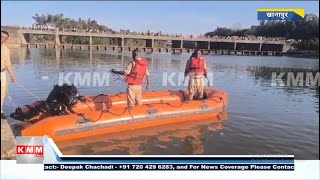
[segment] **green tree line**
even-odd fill
[[[69,31],[75,31],[86,32],[90,31],[95,32],[104,32],[115,33],[115,31],[108,27],[100,24],[95,20],[89,18],[88,20],[84,20],[80,18],[78,20],[67,18],[62,14],[54,14],[56,15],[51,14],[43,15],[36,14],[32,17],[35,22],[32,28],[41,29],[50,29],[54,30],[56,27],[60,30]],[[63,36],[61,43],[72,44],[89,44],[89,37],[67,36]],[[118,45],[118,40],[115,38],[107,38],[93,37],[91,42],[95,45]],[[145,47],[146,45],[144,40],[134,39],[126,39],[125,44],[127,46]],[[54,40],[54,36],[50,35],[34,35],[32,39],[36,42],[49,42]],[[166,42],[158,42],[158,41],[154,43],[158,47],[166,47]]]
[[[204,34],[211,37],[216,36],[231,36],[246,37],[250,36],[273,37],[282,37],[286,39],[294,39],[297,43],[295,44],[296,48],[303,50],[312,50],[319,51],[319,17],[313,14],[306,14],[303,21],[261,21],[258,26],[252,26],[246,29],[234,29],[222,27],[218,27],[213,31]]]
[[[104,25],[98,24],[97,21],[90,18],[86,20],[80,18],[76,20],[75,19],[67,18],[62,14],[51,14],[43,15],[36,14],[32,17],[35,22],[33,27],[37,29],[53,29],[57,28],[60,30],[68,31],[72,31],[89,32],[87,31],[96,32],[107,32],[114,33],[115,31],[108,27]],[[73,44],[89,44],[89,37],[77,37],[67,36],[62,38],[62,43]],[[102,38],[93,38],[93,44],[108,44],[115,45],[118,41],[114,39]],[[45,36],[35,36],[33,40],[41,42],[47,41],[51,41],[53,37]]]
[[[64,29],[69,30],[75,29],[81,31],[88,31],[88,30],[108,32],[116,32],[104,25],[100,25],[97,21],[90,18],[86,20],[79,18],[77,20],[69,18],[64,17],[63,13],[59,14],[51,15],[53,14],[42,15],[36,14],[31,18],[33,18],[35,22],[34,26],[47,27],[52,27],[59,28],[60,30]]]

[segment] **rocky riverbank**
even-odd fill
[[[15,147],[16,145],[16,140],[14,135],[12,129],[6,119],[1,119],[1,160],[5,160],[16,159]]]

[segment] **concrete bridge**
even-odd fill
[[[18,33],[21,38],[21,44],[30,44],[31,46],[48,48],[51,47],[55,48],[74,49],[91,49],[102,50],[125,51],[130,51],[137,47],[127,46],[125,40],[136,39],[145,41],[145,46],[140,48],[147,52],[168,52],[177,53],[190,52],[195,49],[199,49],[205,53],[226,54],[253,55],[281,55],[284,53],[285,41],[276,41],[254,40],[244,40],[222,39],[199,37],[177,37],[155,36],[133,35],[114,34],[102,33],[80,32],[74,32],[54,31],[42,30],[20,29]],[[63,36],[73,36],[89,37],[89,42],[87,45],[65,44],[61,44]],[[55,37],[53,43],[31,43],[31,35],[51,35]],[[108,38],[115,39],[116,44],[112,45],[93,45],[93,37]],[[155,41],[171,41],[171,47],[158,47],[155,45]]]

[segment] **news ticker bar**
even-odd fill
[[[261,170],[266,171],[264,170],[290,171],[294,171],[294,164],[44,164],[44,170],[47,171],[105,171],[128,170],[132,171],[137,170],[141,171],[152,170],[152,171],[159,170],[198,170],[196,171],[203,170]]]

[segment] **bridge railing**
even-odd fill
[[[125,34],[117,33],[113,33],[81,32],[63,31],[41,30],[25,29],[21,29],[22,34],[23,33],[38,34],[49,34],[53,35],[55,34],[69,36],[79,36],[106,37],[113,38],[140,39],[145,39],[162,40],[173,41],[171,40],[186,41],[201,41],[222,42],[228,42],[232,43],[236,42],[251,43],[262,43],[277,44],[281,44],[285,43],[285,39],[269,38],[264,38],[266,37],[259,38],[255,38],[232,37],[221,37],[223,36],[215,37],[193,37],[181,36],[177,37],[173,36],[166,36],[144,35]]]

